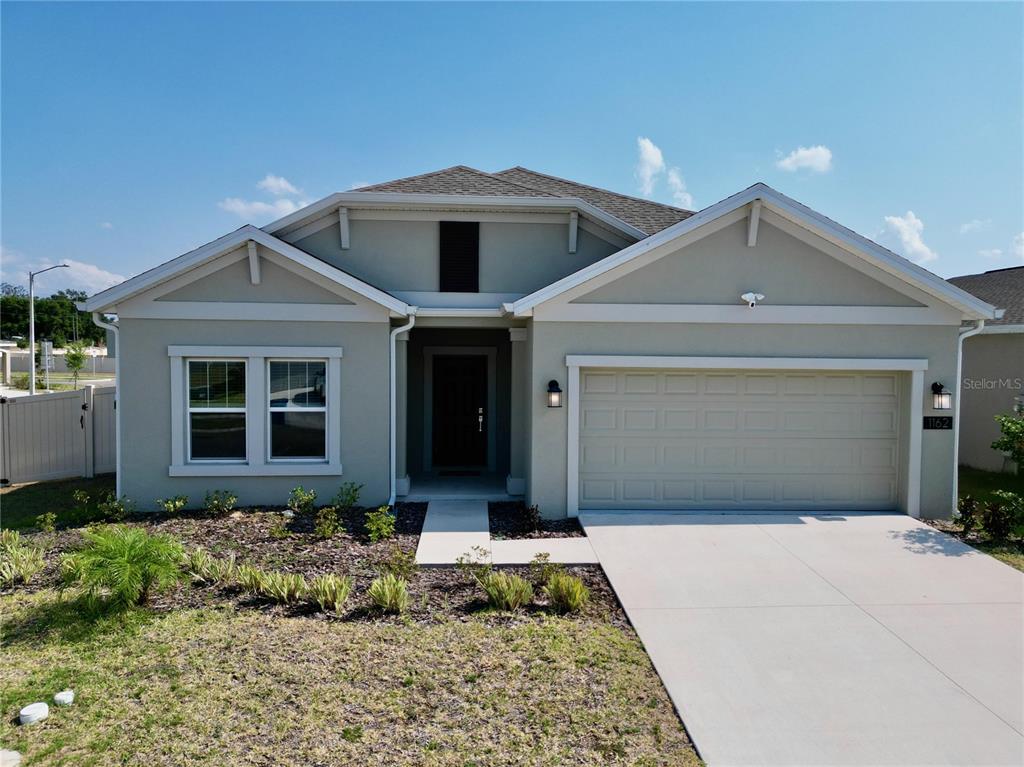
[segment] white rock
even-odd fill
[[[73,690],[67,689],[54,694],[54,700],[57,705],[68,706],[72,704],[74,700],[75,694]]]
[[[289,519],[294,517],[295,515],[293,511],[291,510],[285,510],[281,512],[282,516]]]
[[[0,767],[19,767],[22,758],[20,753],[16,751],[4,749],[0,749]]]
[[[20,714],[20,723],[23,725],[31,724],[46,719],[49,714],[49,707],[47,703],[43,702],[38,702],[29,705],[21,709]]]

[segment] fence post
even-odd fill
[[[10,386],[11,384],[11,355],[9,351],[0,352],[3,358],[3,381],[5,385]]]
[[[10,482],[9,457],[9,446],[10,416],[8,410],[8,405],[9,399],[5,396],[0,396],[0,486],[7,486]]]
[[[85,461],[83,476],[90,479],[95,476],[94,415],[94,385],[88,385],[82,391],[83,399],[81,407],[82,411],[80,422],[83,430],[83,437],[85,441],[85,449],[84,453]]]

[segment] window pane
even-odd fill
[[[322,459],[326,457],[325,430],[325,412],[304,412],[298,411],[286,412],[271,412],[271,458],[318,458]]]
[[[240,361],[189,361],[189,408],[220,408],[245,406],[245,363]]]
[[[321,361],[272,361],[269,366],[270,384],[270,407],[325,407],[326,364]]]
[[[246,430],[244,413],[190,413],[191,441],[191,459],[246,459]]]

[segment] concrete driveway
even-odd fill
[[[600,561],[704,760],[713,765],[1024,765],[1024,575],[905,515],[804,516],[788,515],[690,515],[584,512],[580,518]]]

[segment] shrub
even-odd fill
[[[376,542],[392,537],[395,531],[395,516],[391,513],[391,509],[388,505],[383,505],[374,510],[366,513],[366,527],[371,542]]]
[[[205,494],[204,501],[204,508],[207,513],[214,516],[221,516],[230,513],[234,508],[237,502],[237,497],[232,491],[226,490],[213,490]]]
[[[279,540],[289,537],[291,534],[287,527],[287,523],[285,517],[278,517],[273,522],[269,530],[269,534],[271,538]]]
[[[408,591],[408,585],[406,581],[391,574],[385,574],[375,579],[371,584],[368,591],[368,595],[373,605],[384,612],[398,614],[405,612],[408,608],[410,601]]]
[[[41,532],[48,533],[53,533],[56,528],[57,515],[53,512],[45,512],[45,513],[38,515],[35,520],[35,525]]]
[[[992,448],[1008,455],[1015,463],[1019,474],[1024,473],[1024,409],[1019,408],[1012,414],[995,416],[1001,432],[1001,437],[992,443]]]
[[[352,482],[346,482],[341,485],[332,502],[344,512],[348,512],[357,506],[363,485]]]
[[[527,506],[526,513],[527,523],[533,531],[538,531],[541,526],[541,518],[539,506],[535,505]]]
[[[353,583],[351,577],[329,574],[315,577],[310,581],[308,587],[308,596],[318,604],[321,610],[334,612],[338,615],[342,614],[344,605],[350,595]]]
[[[110,491],[106,495],[103,500],[97,504],[97,509],[101,518],[108,521],[121,522],[130,514],[134,512],[134,503],[125,496],[118,498],[114,492]]]
[[[239,585],[245,591],[255,594],[260,594],[266,592],[267,577],[267,573],[257,568],[247,565],[242,565],[237,568],[236,578]]]
[[[316,490],[305,490],[301,485],[295,487],[290,493],[287,507],[299,514],[307,514],[312,513],[317,496]]]
[[[328,539],[345,530],[339,520],[337,510],[334,506],[325,506],[317,510],[315,521],[314,532],[317,537],[324,539]]]
[[[982,525],[992,538],[1002,541],[1008,539],[1012,534],[1024,532],[1024,498],[1008,491],[994,491],[992,499],[985,504],[982,513]]]
[[[86,491],[79,489],[72,492],[72,498],[75,504],[73,508],[76,514],[85,517],[89,517],[90,505],[90,496]]]
[[[170,498],[164,499],[157,499],[156,503],[167,515],[174,515],[179,513],[185,509],[188,503],[188,497],[184,495],[177,495]]]
[[[29,379],[30,377],[28,373],[16,373],[11,375],[11,386],[16,389],[23,390],[29,390]]]
[[[564,571],[564,567],[559,564],[550,562],[550,553],[543,552],[536,555],[529,564],[531,579],[535,585],[541,586],[546,583],[555,575]]]
[[[26,584],[44,567],[45,563],[42,549],[31,545],[21,539],[20,534],[16,531],[6,529],[0,532],[0,587],[8,587],[19,583]]]
[[[260,592],[263,596],[282,604],[289,604],[297,602],[305,596],[308,587],[304,578],[301,574],[292,574],[276,572],[265,573],[263,586]]]
[[[589,600],[589,591],[581,579],[563,572],[555,572],[548,580],[543,590],[553,609],[561,613],[573,613],[581,611]]]
[[[458,557],[456,561],[456,565],[457,569],[478,582],[484,577],[491,572],[490,555],[488,551],[482,547],[478,546],[474,546],[466,553]]]
[[[517,611],[530,602],[533,596],[533,589],[530,583],[519,576],[501,571],[490,571],[478,582],[485,593],[490,606],[496,609],[506,611]]]
[[[980,518],[980,508],[977,499],[970,495],[966,495],[958,501],[958,518],[962,526],[963,534],[968,535],[979,526]]]
[[[415,557],[415,552],[404,550],[395,544],[386,556],[378,564],[377,570],[381,574],[388,574],[407,581],[411,579],[418,569]]]
[[[181,576],[182,546],[168,535],[151,534],[139,528],[132,528],[119,525],[109,525],[87,529],[82,533],[86,543],[79,551],[65,555],[61,563],[66,582],[80,586],[91,600],[104,597],[114,606],[127,607],[145,603],[154,591],[171,586]]]

